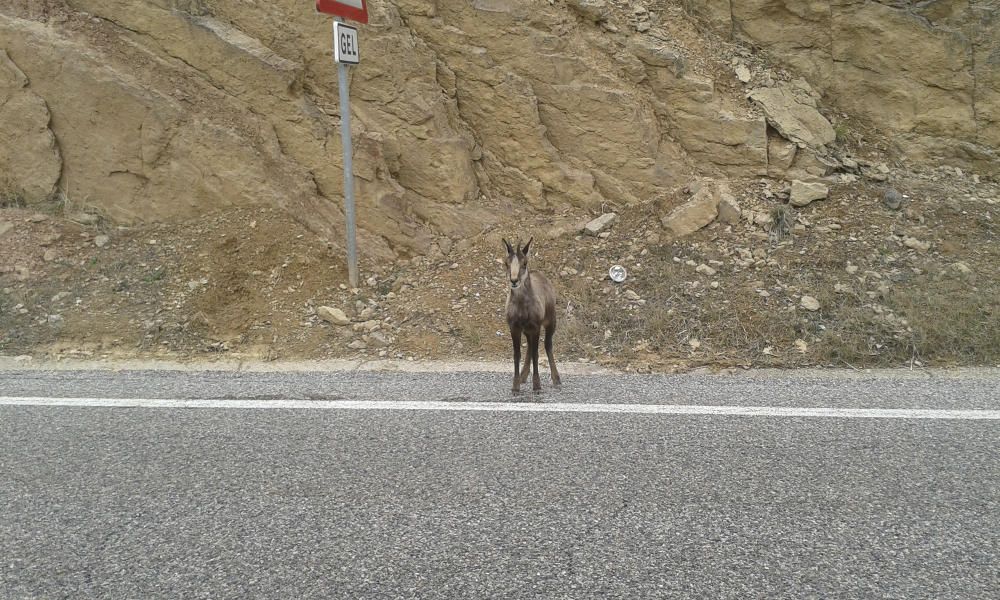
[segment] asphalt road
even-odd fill
[[[853,418],[632,414],[615,411],[581,413],[329,408],[332,400],[390,400],[510,402],[508,375],[499,373],[357,373],[63,372],[0,370],[0,599],[13,598],[886,598],[1000,598],[1000,419]],[[564,389],[515,399],[528,402],[863,408],[996,411],[1000,406],[995,371],[964,376],[839,373],[567,377]],[[10,405],[11,397],[212,399],[223,401],[217,408],[173,408]],[[243,399],[317,401],[327,408],[228,408],[223,402]]]

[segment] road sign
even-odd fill
[[[358,33],[357,29],[339,22],[334,22],[334,54],[335,62],[340,63],[356,65],[360,63],[360,53]]]
[[[320,12],[333,15],[338,16],[365,24],[369,23],[366,0],[317,0],[316,5],[316,9]]]
[[[337,63],[344,173],[344,207],[347,244],[348,276],[351,287],[357,288],[359,283],[356,235],[356,215],[354,193],[353,162],[353,152],[351,134],[349,91],[349,80],[347,72],[347,65],[357,65],[360,61],[360,49],[357,29],[344,25],[341,19],[348,19],[366,24],[369,22],[366,0],[316,0],[316,8],[319,12],[334,15],[333,34],[334,58]]]
[[[356,216],[354,192],[352,136],[351,131],[351,113],[349,99],[349,80],[347,72],[347,63],[358,64],[360,59],[357,30],[346,26],[341,22],[342,16],[336,16],[333,26],[335,57],[337,63],[343,158],[344,180],[345,226],[347,241],[348,276],[351,287],[356,289],[359,285],[356,234]]]

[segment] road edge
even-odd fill
[[[27,356],[0,355],[0,372],[63,371],[111,371],[247,372],[252,373],[320,372],[477,373],[508,373],[512,366],[506,362],[466,361],[426,361],[339,359],[284,361],[271,361],[224,359],[211,361],[201,360],[185,361],[150,359],[104,360],[62,359],[40,359]],[[957,367],[959,368],[877,369],[806,368],[796,369],[716,369],[702,368],[682,373],[645,375],[671,377],[726,377],[800,379],[824,378],[857,379],[887,378],[908,379],[989,379],[1000,382],[1000,367]],[[627,376],[624,372],[588,363],[567,362],[558,364],[561,374],[573,376]]]

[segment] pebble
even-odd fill
[[[883,204],[889,209],[894,211],[899,210],[903,202],[903,195],[893,188],[887,188],[883,195]]]
[[[811,296],[806,295],[801,298],[800,305],[805,309],[809,311],[816,311],[820,309],[820,305],[819,301],[815,298]]]
[[[342,326],[350,324],[350,320],[342,310],[335,308],[326,306],[317,307],[316,313],[324,320],[334,325],[338,325]]]
[[[736,66],[734,70],[738,80],[742,83],[748,83],[752,80],[752,75],[750,69],[744,64],[741,63]]]
[[[100,218],[98,215],[90,213],[80,212],[82,213],[76,213],[70,216],[70,220],[83,225],[95,225],[99,222]]]
[[[385,347],[389,345],[389,340],[382,332],[374,331],[369,336],[369,340],[371,344],[377,347]]]
[[[616,213],[606,213],[592,220],[584,226],[584,233],[593,236],[598,236],[602,233],[607,231],[616,221],[618,217]]]
[[[966,263],[962,262],[957,262],[951,265],[951,267],[953,270],[962,275],[971,275],[973,272],[971,268]]]

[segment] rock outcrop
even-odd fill
[[[360,245],[363,255],[385,259],[450,250],[519,204],[539,210],[596,209],[674,198],[670,191],[695,177],[817,178],[827,174],[821,159],[833,132],[808,84],[754,84],[755,90],[741,89],[734,74],[708,59],[693,22],[675,2],[491,0],[383,0],[370,2],[371,23],[362,30],[362,64],[350,70]],[[342,166],[336,72],[329,56],[330,21],[299,0],[250,3],[238,0],[0,0],[0,116],[3,120],[0,169],[33,202],[61,194],[81,207],[120,223],[188,219],[233,206],[278,205],[337,247],[343,247]],[[945,10],[937,4],[815,3],[794,12],[781,3],[758,0],[731,6],[727,0],[686,0],[685,5],[727,35],[746,37],[786,61],[840,105],[892,130],[910,155],[994,170],[998,119],[995,10],[982,1]]]
[[[357,191],[363,252],[384,257],[424,253],[467,237],[493,220],[497,201],[521,202],[536,208],[643,203],[697,174],[762,175],[768,173],[766,122],[734,97],[716,93],[712,78],[687,68],[683,50],[654,28],[649,12],[642,12],[643,33],[613,35],[613,4],[599,1],[549,5],[527,0],[394,0],[370,3],[371,23],[363,32],[364,59],[351,76]],[[0,5],[0,38],[7,53],[6,71],[24,73],[33,107],[19,107],[18,121],[35,132],[33,145],[47,148],[46,174],[29,171],[10,156],[0,156],[0,167],[38,183],[31,197],[51,195],[55,189],[118,222],[159,221],[188,218],[233,205],[279,205],[338,246],[343,235],[341,158],[335,70],[329,59],[329,21],[301,2],[246,3],[235,0],[47,0],[41,4],[9,0]],[[45,105],[52,114],[51,133],[47,139]],[[631,9],[618,19],[632,24]]]
[[[803,80],[796,80],[789,84],[768,88],[756,89],[749,94],[749,98],[758,104],[764,112],[768,123],[772,126],[786,139],[804,148],[818,149],[835,141],[836,135],[832,125],[817,109],[818,94]]]
[[[0,138],[0,165],[5,167],[0,173],[0,185],[19,195],[25,202],[32,204],[49,199],[55,194],[62,169],[62,160],[55,137],[49,127],[51,115],[45,101],[30,88],[28,78],[10,59],[6,52],[0,47]]]
[[[1000,173],[1000,22],[1000,5],[990,0],[916,2],[911,0],[887,1],[845,0],[841,1],[789,2],[778,0],[685,0],[686,7],[722,36],[746,40],[797,70],[848,113],[860,116],[877,127],[891,132],[901,151],[915,160],[956,165],[992,174]]]

